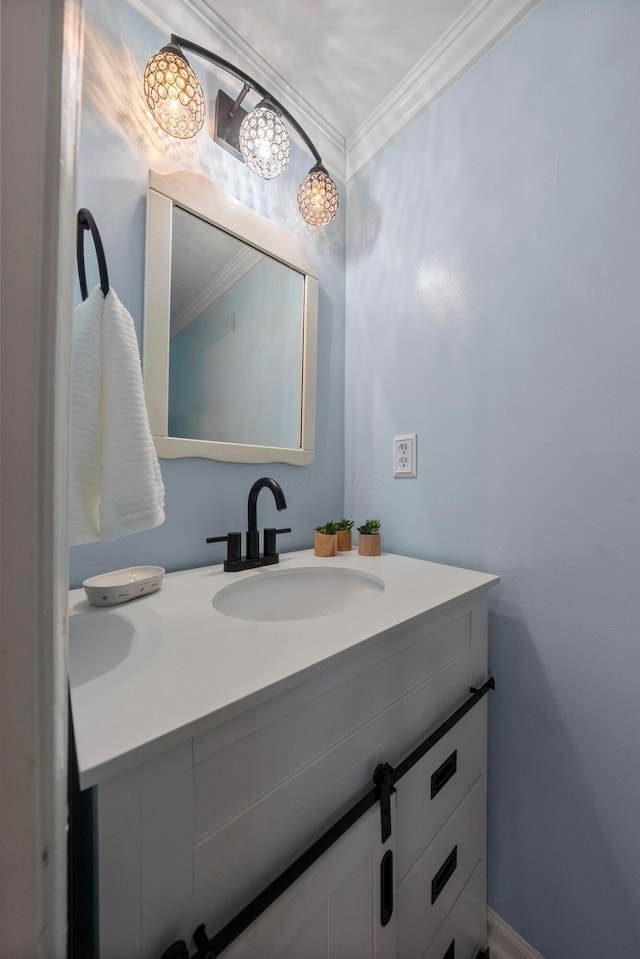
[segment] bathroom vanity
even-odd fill
[[[225,574],[221,565],[167,575],[159,593],[103,610],[88,605],[82,589],[70,593],[69,662],[72,707],[81,788],[96,787],[99,938],[101,959],[159,959],[174,940],[185,940],[193,953],[192,932],[204,922],[209,937],[223,927],[369,789],[378,763],[398,763],[487,679],[487,592],[497,576],[390,555],[360,557],[354,551],[326,560],[304,551],[282,555],[279,567]],[[391,834],[382,842],[380,803],[374,805],[223,952],[234,959],[378,958],[472,959],[486,943],[485,844],[486,796],[486,697],[471,708],[398,783],[391,799]]]

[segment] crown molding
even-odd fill
[[[137,8],[159,29],[191,39],[238,65],[271,92],[295,117],[311,138],[322,156],[325,165],[341,182],[345,181],[345,140],[332,124],[317,111],[249,44],[215,11],[213,0],[130,0],[131,5]]]
[[[258,251],[250,248],[240,250],[224,267],[198,294],[191,298],[188,302],[172,321],[170,329],[170,337],[174,336],[195,319],[211,309],[220,298],[235,286],[264,259],[264,255]]]
[[[475,0],[427,52],[370,116],[346,141],[346,174],[347,180],[372,159],[489,49],[523,18],[540,0]]]

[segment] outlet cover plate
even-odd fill
[[[416,445],[417,433],[397,435],[393,437],[393,475],[396,478],[411,477],[416,477],[417,473],[416,452]]]

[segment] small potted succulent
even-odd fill
[[[363,525],[358,527],[359,538],[358,541],[358,554],[366,556],[378,556],[381,552],[381,536],[380,532],[381,524],[380,520],[376,519],[369,519],[364,522]]]
[[[343,518],[336,524],[337,530],[337,551],[350,551],[352,547],[352,529],[354,525],[354,521]]]
[[[337,549],[337,523],[329,522],[321,526],[317,527],[315,531],[314,548],[315,555],[323,557],[332,557],[336,555]]]

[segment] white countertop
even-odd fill
[[[167,574],[159,591],[116,607],[99,608],[89,605],[82,588],[69,592],[69,679],[81,788],[95,785],[271,697],[347,656],[361,643],[386,635],[399,625],[498,583],[498,576],[387,554],[377,557],[359,556],[355,550],[327,559],[315,557],[312,550],[280,554],[280,565],[229,574],[219,565]],[[361,571],[383,579],[386,588],[355,610],[313,619],[261,622],[233,618],[217,611],[212,604],[215,594],[230,583],[284,569],[330,566]]]

